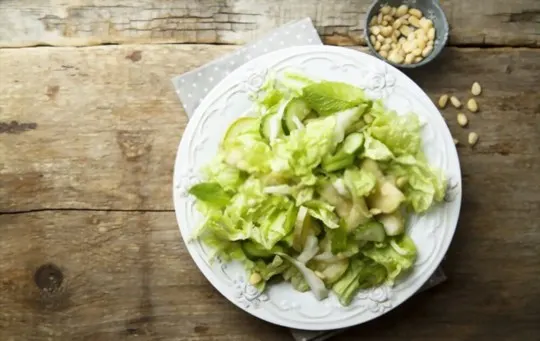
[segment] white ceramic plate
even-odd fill
[[[458,157],[449,131],[439,112],[425,93],[412,81],[397,69],[369,55],[346,48],[323,46],[304,46],[277,51],[252,60],[229,75],[211,91],[198,108],[187,126],[178,150],[175,166],[173,192],[176,215],[182,236],[191,255],[202,272],[217,290],[233,303],[253,315],[270,322],[288,327],[310,330],[324,330],[353,326],[375,318],[396,307],[413,295],[427,280],[440,263],[450,243],[456,227],[461,203],[461,177]],[[292,68],[322,79],[347,82],[364,88],[371,98],[383,98],[386,106],[401,113],[415,112],[425,124],[423,131],[424,150],[430,163],[444,170],[449,179],[449,189],[444,203],[432,209],[428,214],[412,217],[408,223],[408,233],[417,245],[419,253],[413,272],[392,288],[385,286],[361,291],[350,306],[342,307],[334,296],[322,301],[317,301],[311,292],[298,293],[287,282],[271,286],[263,293],[259,293],[246,281],[244,269],[237,263],[208,262],[208,249],[198,241],[189,241],[192,230],[201,222],[202,217],[194,207],[194,198],[187,195],[188,188],[199,181],[199,169],[215,156],[220,140],[230,123],[248,111],[252,105],[248,95],[259,88],[269,69],[278,71]]]

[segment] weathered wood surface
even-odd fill
[[[0,340],[125,340],[138,335],[139,340],[271,341],[288,339],[287,331],[250,317],[222,298],[195,267],[180,238],[171,204],[171,176],[176,147],[187,122],[170,83],[170,77],[195,67],[236,48],[223,46],[164,45],[160,46],[110,46],[83,48],[0,49],[0,216]],[[470,128],[461,130],[455,121],[456,109],[448,109],[443,112],[454,135],[462,141],[459,151],[463,177],[464,198],[459,227],[444,266],[450,282],[416,297],[385,317],[346,332],[335,340],[467,340],[532,340],[540,334],[540,286],[536,285],[540,274],[540,101],[537,92],[540,81],[540,49],[480,49],[448,48],[437,63],[409,74],[434,98],[443,93],[452,93],[464,100],[473,81],[479,81],[485,90],[478,101],[482,111],[470,116]],[[481,138],[474,150],[464,145],[467,131],[477,131]],[[42,269],[35,279],[36,270],[50,262],[57,267]]]
[[[189,0],[78,0],[74,1],[58,0],[39,1],[31,0],[1,0],[0,5],[0,46],[25,46],[44,45],[79,46],[109,43],[204,43],[237,44],[246,42],[273,28],[295,19],[311,16],[325,42],[330,44],[353,45],[363,42],[363,31],[364,15],[372,0],[307,0],[303,1]],[[477,45],[481,44],[523,46],[540,46],[540,2],[536,0],[519,0],[515,1],[499,0],[470,1],[466,0],[442,0],[442,4],[451,26],[450,45]]]
[[[171,178],[176,148],[187,120],[170,82],[171,75],[179,74],[236,49],[232,47],[192,45],[188,46],[112,46],[85,48],[0,49],[1,78],[0,87],[0,212],[15,212],[50,208],[140,210],[171,210]],[[449,48],[439,62],[412,75],[433,98],[442,93],[456,93],[464,102],[473,81],[479,81],[486,90],[479,100],[480,114],[470,115],[471,124],[468,130],[459,129],[455,120],[455,111],[445,110],[450,127],[461,141],[465,143],[467,131],[474,130],[480,134],[480,141],[474,150],[460,146],[465,176],[480,176],[482,186],[492,186],[482,190],[500,190],[500,180],[509,183],[506,195],[522,198],[532,205],[539,197],[538,146],[540,142],[538,85],[540,81],[539,63],[540,49],[463,49]],[[500,203],[508,209],[522,209],[522,203],[504,196]],[[508,165],[521,166],[519,175]]]

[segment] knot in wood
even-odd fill
[[[49,263],[41,266],[35,271],[34,276],[34,280],[39,289],[45,292],[49,293],[53,293],[59,290],[64,280],[64,276],[61,270],[54,264]]]

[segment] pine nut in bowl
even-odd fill
[[[364,29],[367,43],[371,51],[379,58],[398,68],[415,68],[427,64],[441,52],[447,42],[449,29],[447,20],[438,0],[418,0],[414,1],[392,0],[377,0],[368,8]]]

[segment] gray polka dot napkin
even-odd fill
[[[304,45],[322,45],[321,40],[309,17],[298,21],[291,22],[271,32],[252,43],[246,45],[237,51],[196,69],[175,77],[171,80],[186,112],[189,118],[209,91],[227,75],[248,61],[266,53],[289,47]],[[308,331],[291,329],[291,333],[296,341],[323,341],[337,334],[343,330],[319,331]],[[420,291],[430,288],[446,280],[443,270],[439,268]]]
[[[257,41],[246,45],[237,51],[196,69],[175,77],[172,79],[174,86],[188,116],[190,118],[196,108],[202,101],[206,94],[226,76],[233,71],[248,61],[252,59],[270,52],[285,48],[303,45],[322,45],[320,38],[309,17],[301,20],[288,23],[264,36]]]

